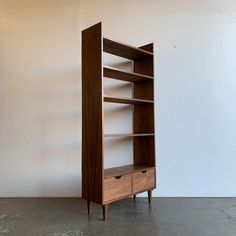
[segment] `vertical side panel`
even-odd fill
[[[140,47],[139,48],[147,51],[153,53],[154,50],[153,45],[154,47],[153,43],[151,43]]]
[[[82,31],[82,198],[101,204],[102,204],[103,194],[103,122],[102,79],[102,35],[101,22],[91,27]]]
[[[154,166],[155,164],[155,136],[147,137],[135,137],[133,141],[134,164],[140,164]],[[147,132],[153,133],[155,132],[154,125],[154,104],[148,104],[146,105],[135,105],[133,109],[133,132],[136,133],[149,133]],[[133,88],[133,97],[137,98],[154,100],[154,80],[152,81],[146,81],[139,83],[134,83]],[[134,60],[133,67],[134,72],[147,75],[154,76],[154,66],[153,56],[146,56]],[[153,53],[153,45],[152,43],[141,47],[140,48],[148,51]]]

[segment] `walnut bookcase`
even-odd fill
[[[155,159],[155,141],[154,118],[154,94],[153,43],[138,48],[102,37],[102,24],[99,23],[82,31],[82,198],[87,199],[88,214],[91,215],[91,201],[102,205],[103,213],[103,220],[107,219],[108,204],[117,200],[131,196],[135,198],[137,193],[148,191],[149,204],[151,201],[151,192],[156,186]],[[133,133],[113,134],[104,134],[104,125],[103,121],[104,113],[103,107],[104,102],[130,104],[133,108]],[[115,137],[121,138],[126,136],[133,138],[133,164],[108,169],[104,169],[104,139]],[[132,88],[133,98],[116,97],[103,95],[103,77],[132,82]],[[128,72],[102,65],[104,52],[131,60],[133,65],[132,72]]]

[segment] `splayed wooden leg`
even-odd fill
[[[87,207],[88,215],[91,215],[91,201],[87,200]]]
[[[152,190],[149,190],[148,193],[148,200],[149,204],[151,204],[152,192]]]
[[[102,205],[103,215],[103,220],[107,221],[105,220],[107,220],[108,210],[108,205]]]

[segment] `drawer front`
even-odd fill
[[[142,171],[134,173],[133,174],[133,192],[140,192],[144,190],[150,189],[155,187],[155,169],[150,169]]]
[[[112,201],[114,199],[120,198],[124,196],[132,194],[132,189],[131,185],[132,175],[124,175],[122,176],[118,176],[110,178],[104,180],[104,202]]]

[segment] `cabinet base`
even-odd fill
[[[103,220],[106,221],[108,218],[108,205],[111,203],[107,204],[109,203],[102,205]],[[88,200],[87,201],[87,210],[89,217],[91,214],[92,202]],[[153,189],[149,189],[151,190],[147,190],[148,196],[148,203],[151,204],[152,192]],[[133,200],[136,200],[136,194],[133,195]]]

